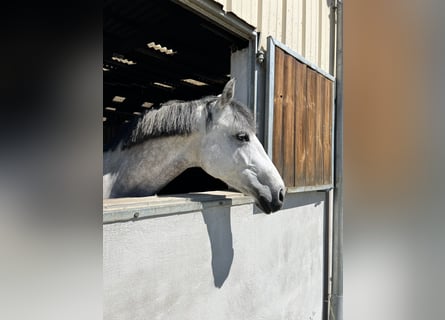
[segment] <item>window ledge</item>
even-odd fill
[[[328,191],[332,189],[334,185],[330,184],[325,184],[327,185],[310,186],[292,187],[287,187],[287,193],[298,193],[302,192],[321,191]]]
[[[163,196],[156,196],[129,198],[103,199],[103,224],[118,222],[132,221],[143,218],[148,218],[178,214],[183,214],[195,211],[202,211],[203,209],[217,207],[227,207],[236,206],[254,203],[254,199],[237,192],[217,191],[211,191],[207,192],[203,192]]]

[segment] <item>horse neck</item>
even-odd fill
[[[172,174],[177,171],[181,172],[189,167],[194,166],[198,163],[199,134],[197,133],[185,136],[176,136],[166,137],[149,140],[140,146],[139,150],[134,150],[134,156],[139,158],[150,170],[146,170],[161,175]]]
[[[114,193],[116,197],[127,194],[142,193],[145,195],[151,195],[156,193],[163,187],[186,169],[195,166],[199,165],[200,132],[197,132],[187,136],[174,136],[151,139],[142,144],[133,146],[128,149],[120,150],[106,156],[105,168],[110,174],[117,173],[123,180],[117,180]]]

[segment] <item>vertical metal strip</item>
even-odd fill
[[[331,109],[332,107],[331,114],[331,183],[334,187],[335,183],[334,179],[335,171],[335,148],[336,148],[335,144],[336,130],[335,132],[336,122],[336,96],[337,84],[336,80],[334,80],[332,85],[331,104]]]
[[[257,90],[258,86],[258,75],[256,59],[256,54],[258,50],[257,47],[257,34],[258,33],[254,32],[254,36],[249,40],[249,48],[250,66],[249,64],[250,76],[249,97],[248,106],[252,106],[255,119],[255,123],[258,123],[257,118],[258,110],[258,104],[257,100],[258,94]]]
[[[334,187],[333,225],[333,250],[332,257],[333,261],[332,268],[332,290],[331,303],[332,315],[329,320],[343,320],[343,0],[337,0],[337,37],[336,42],[337,46],[336,51],[336,97],[335,146],[335,164]]]
[[[331,287],[330,282],[331,258],[330,260],[331,250],[331,231],[330,233],[331,225],[330,213],[331,199],[331,192],[326,190],[325,195],[325,207],[323,219],[323,292],[322,315],[322,319],[326,320],[328,319],[329,305],[330,289]]]
[[[265,124],[266,137],[265,138],[266,146],[266,150],[268,155],[272,160],[273,150],[273,132],[274,110],[274,91],[275,57],[275,44],[273,39],[270,35],[267,39],[267,52],[266,85],[266,89]]]

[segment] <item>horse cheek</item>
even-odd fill
[[[221,178],[223,174],[223,169],[221,165],[222,155],[221,150],[219,146],[215,144],[204,146],[201,154],[201,158],[202,168],[208,173],[213,176],[217,178]]]

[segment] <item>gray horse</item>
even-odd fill
[[[235,189],[254,198],[258,207],[266,213],[277,211],[282,207],[285,194],[285,187],[281,177],[256,136],[254,119],[250,110],[233,99],[234,93],[235,79],[231,79],[226,85],[221,95],[207,97],[200,100],[187,102],[181,101],[171,101],[164,104],[159,108],[150,110],[139,118],[132,129],[119,142],[114,149],[104,153],[103,196],[107,198],[154,195],[187,168],[200,167],[210,175],[223,181]]]

